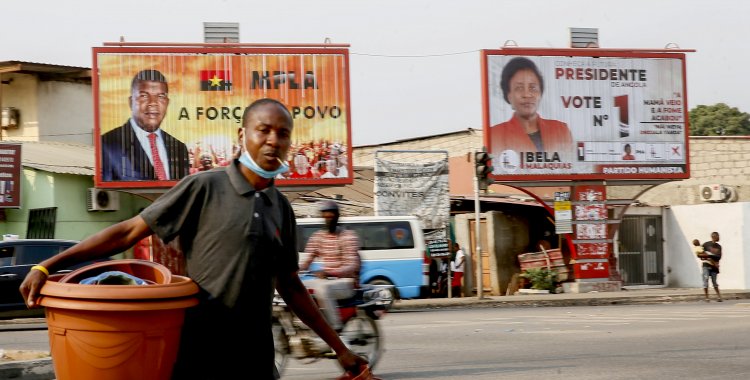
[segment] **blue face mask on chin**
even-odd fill
[[[280,166],[276,170],[270,171],[264,169],[257,164],[246,150],[245,150],[241,156],[240,155],[239,161],[242,165],[264,178],[269,179],[276,177],[279,174],[287,172],[289,169],[289,165],[282,161]]]

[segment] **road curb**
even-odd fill
[[[412,300],[403,300],[396,302],[391,310],[392,312],[430,309],[465,308],[465,307],[480,308],[529,307],[557,307],[580,306],[602,306],[644,304],[680,303],[689,302],[701,302],[705,299],[703,294],[677,294],[673,295],[660,295],[646,296],[640,295],[609,297],[608,296],[565,298],[554,299],[555,295],[545,295],[538,300],[525,295],[522,299],[512,299],[517,296],[496,297],[481,300],[474,297],[450,299]],[[750,299],[750,292],[723,294],[725,300],[733,300]],[[715,297],[710,300],[715,303]]]
[[[38,359],[0,363],[0,379],[11,379],[34,380],[54,380],[55,376],[53,364],[51,358],[46,358],[42,359]]]

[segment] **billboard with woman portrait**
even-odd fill
[[[625,51],[593,49],[521,49],[482,50],[484,142],[493,159],[493,178],[503,181],[601,179],[689,179],[688,150],[688,114],[685,90],[685,58],[683,53]]]

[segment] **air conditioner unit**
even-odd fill
[[[701,200],[707,202],[725,202],[733,200],[735,197],[735,193],[733,189],[727,186],[719,184],[707,184],[699,186],[699,191]]]
[[[18,128],[19,124],[19,110],[15,108],[11,107],[6,107],[1,109],[0,110],[0,127],[3,129]]]
[[[99,189],[95,188],[89,188],[87,194],[87,207],[88,211],[116,211],[120,209],[119,192]]]

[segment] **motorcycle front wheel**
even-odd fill
[[[369,366],[372,370],[381,358],[383,351],[383,345],[382,338],[379,326],[375,320],[360,311],[358,314],[347,321],[344,325],[340,334],[342,341],[356,354],[366,358],[369,362]]]
[[[274,319],[272,323],[272,332],[273,336],[275,353],[274,358],[276,368],[279,375],[282,374],[286,366],[290,352],[289,340],[283,327],[278,319]]]

